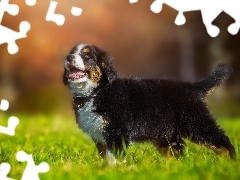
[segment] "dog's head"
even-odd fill
[[[112,82],[117,76],[117,74],[113,66],[111,56],[106,52],[100,48],[92,45],[82,44],[74,47],[66,58],[65,60],[63,80],[64,84],[69,86],[73,94],[77,94],[86,96],[91,94],[92,91],[97,87],[103,86],[107,84]]]

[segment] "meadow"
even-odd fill
[[[138,144],[134,144],[128,149],[126,157],[118,156],[118,162],[115,166],[111,166],[99,156],[96,147],[90,138],[79,129],[75,123],[75,119],[71,116],[67,118],[56,115],[19,115],[20,123],[16,129],[16,135],[12,137],[0,133],[0,162],[8,162],[12,167],[8,176],[15,179],[21,179],[22,174],[26,166],[26,163],[16,161],[16,153],[21,150],[33,155],[36,164],[46,161],[50,167],[50,171],[39,175],[41,180],[45,179],[50,180],[54,179],[61,180],[76,180],[112,179],[116,180],[121,179],[182,179],[186,180],[191,179],[240,179],[240,160],[239,156],[240,146],[240,118],[234,118],[218,117],[218,122],[230,138],[236,149],[237,155],[237,161],[232,161],[227,157],[218,155],[204,146],[200,146],[187,141],[187,145],[185,151],[185,156],[178,159],[166,158],[157,152],[152,145],[148,143]],[[6,127],[7,123],[8,115],[0,113],[0,124]]]

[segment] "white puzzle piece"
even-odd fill
[[[29,6],[34,6],[36,4],[36,0],[25,0],[25,3]]]
[[[16,135],[15,134],[15,131],[16,127],[19,123],[19,119],[17,117],[13,116],[11,116],[8,120],[8,127],[6,127],[0,126],[0,133],[6,134],[12,136]]]
[[[17,15],[19,12],[19,6],[15,4],[9,4],[9,0],[1,0],[0,3],[0,45],[6,43],[8,44],[8,51],[10,54],[14,54],[18,52],[19,49],[15,41],[19,39],[25,38],[27,37],[27,33],[30,29],[30,24],[26,21],[22,21],[20,24],[19,28],[19,32],[14,31],[2,25],[1,24],[4,13],[6,12],[13,16]],[[65,20],[65,16],[61,14],[55,14],[55,11],[58,4],[58,2],[51,0],[50,3],[45,19],[47,20],[45,21],[51,21],[55,22],[58,26],[62,26],[64,24]],[[71,14],[74,16],[80,16],[82,13],[82,9],[77,7],[73,6],[71,10]],[[29,6],[33,6],[35,5],[37,0],[25,0],[25,3]]]
[[[129,0],[130,3],[134,3],[138,2],[138,0]]]
[[[14,180],[14,179],[7,177],[8,173],[10,172],[11,166],[7,163],[1,163],[0,166],[0,180]]]
[[[6,127],[0,126],[0,133],[6,134],[12,136],[16,135],[15,134],[15,129],[16,127],[19,123],[19,119],[17,117],[13,116],[11,116],[8,120],[8,127]],[[0,105],[0,110],[6,111],[9,107],[9,102],[7,100],[3,99],[2,98]]]
[[[74,16],[80,16],[82,13],[82,9],[77,7],[73,6],[71,10],[71,14]]]
[[[40,163],[39,165],[35,165],[33,158],[31,154],[30,155],[26,153],[23,151],[19,151],[16,156],[16,159],[21,162],[27,162],[27,165],[22,175],[22,176],[21,180],[40,180],[40,178],[38,176],[39,173],[44,173],[49,171],[49,165],[45,162]],[[15,136],[15,129],[18,124],[19,124],[19,120],[17,117],[11,116],[8,120],[8,127],[6,127],[0,126],[0,133],[2,133],[13,136],[14,134]],[[11,168],[10,164],[4,162],[0,164],[0,180],[15,180],[6,176],[9,174]],[[7,100],[3,99],[0,104],[0,109],[5,110],[7,110],[9,106],[9,102]]]
[[[28,22],[24,21],[20,23],[19,32],[16,32],[4,26],[0,25],[0,34],[4,34],[4,36],[0,36],[0,44],[7,43],[8,43],[8,51],[10,54],[14,54],[18,52],[18,46],[17,46],[15,41],[19,39],[21,39],[27,37],[26,33],[30,30],[30,24]]]
[[[10,15],[14,16],[18,14],[19,12],[19,7],[15,4],[9,4],[9,0],[1,0],[0,3],[0,21],[1,23],[4,13],[4,12],[8,12]]]
[[[175,20],[175,24],[179,25],[183,25],[186,22],[185,17],[183,14],[185,12],[192,11],[201,10],[203,21],[204,25],[205,24],[207,31],[210,36],[215,37],[219,34],[220,31],[219,28],[213,25],[212,26],[212,22],[221,12],[221,10],[217,10],[216,12],[211,8],[215,8],[211,6],[211,4],[212,2],[207,1],[209,0],[181,0],[183,1],[175,0],[155,0],[152,4],[150,8],[154,13],[158,13],[161,12],[162,8],[162,5],[165,4],[173,8],[179,12]],[[217,0],[213,0],[211,1],[215,1]]]
[[[7,100],[3,99],[2,99],[0,103],[0,110],[4,111],[8,110],[9,106],[9,102]]]
[[[208,33],[211,37],[216,37],[219,33],[220,31],[218,27],[212,24],[212,23],[217,16],[222,12],[224,12],[230,16],[235,20],[235,23],[231,24],[228,28],[228,32],[233,35],[235,35],[239,32],[240,26],[240,12],[239,8],[240,6],[240,1],[238,0],[210,0],[212,1],[206,0],[156,0],[152,3],[150,8],[152,12],[156,13],[160,13],[162,9],[162,5],[165,4],[173,8],[178,11],[178,14],[175,20],[175,24],[177,25],[181,25],[185,24],[186,20],[184,15],[182,14],[185,12],[200,10],[202,15],[202,19]],[[138,1],[139,0],[128,0],[131,2],[129,3],[134,3]]]
[[[62,26],[63,25],[65,21],[65,17],[61,14],[55,14],[55,12],[58,2],[54,1],[51,1],[49,7],[46,17],[46,21],[51,21],[55,22],[58,26]]]
[[[19,8],[17,5],[13,4],[9,4],[9,0],[1,0],[0,3],[0,45],[6,43],[8,44],[8,51],[10,54],[14,54],[18,52],[18,46],[17,46],[15,41],[19,39],[21,39],[27,37],[26,33],[30,30],[30,25],[28,22],[24,21],[21,22],[19,28],[19,32],[17,32],[13,31],[13,30],[1,25],[2,19],[5,12],[7,12],[11,15],[14,16],[18,14],[19,12]]]
[[[223,5],[223,11],[233,18],[236,21],[230,25],[229,24],[228,31],[229,33],[233,35],[235,35],[239,32],[240,26],[240,1],[238,0],[230,0],[226,1]]]
[[[40,180],[38,173],[45,173],[49,171],[49,167],[48,163],[44,162],[40,163],[39,165],[35,165],[34,160],[31,154],[27,154],[27,153],[23,151],[19,151],[16,156],[16,159],[21,162],[27,162],[27,165],[23,173],[21,180]]]

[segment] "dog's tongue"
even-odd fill
[[[78,79],[84,76],[85,74],[86,73],[82,71],[78,71],[78,72],[73,73],[69,75],[69,78],[73,80],[76,79]]]

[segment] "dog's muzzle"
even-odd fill
[[[66,59],[67,59],[67,61],[68,63],[72,63],[75,58],[75,55],[69,54]]]

